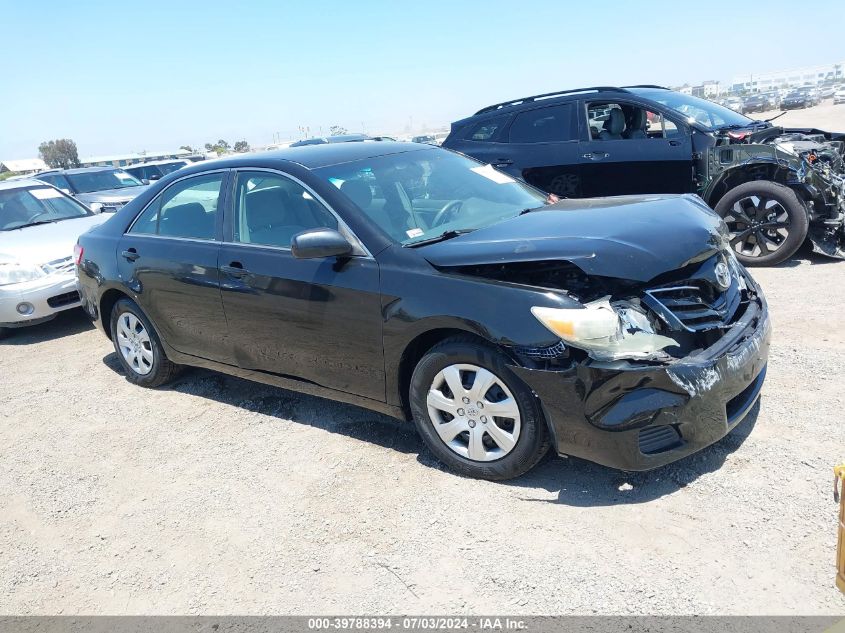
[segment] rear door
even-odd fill
[[[632,101],[616,99],[606,102],[584,102],[581,112],[581,141],[578,146],[583,197],[656,193],[686,193],[695,191],[693,172],[692,147],[689,127],[676,118],[667,116]],[[615,130],[611,124],[612,110],[621,111],[622,126]]]
[[[232,354],[239,366],[308,381],[329,388],[384,401],[384,369],[378,263],[359,245],[355,256],[345,259],[297,259],[291,254],[290,245],[293,236],[308,229],[326,227],[340,230],[356,241],[347,228],[313,190],[291,176],[274,170],[238,170],[231,204],[227,206],[226,239],[220,256],[223,302],[231,336]]]
[[[218,258],[222,233],[222,204],[228,172],[224,169],[175,181],[156,197],[138,217],[121,240],[117,255],[119,271],[124,284],[137,294],[140,306],[150,319],[163,339],[179,352],[220,362],[232,363],[221,297]]]
[[[515,115],[506,132],[508,153],[512,163],[505,168],[509,173],[545,191],[565,197],[579,197],[582,193],[578,148],[577,120],[575,116],[575,103],[564,103],[521,111]]]

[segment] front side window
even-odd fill
[[[106,190],[126,188],[143,185],[138,179],[121,169],[115,169],[111,170],[103,170],[71,174],[67,174],[67,177],[73,185],[73,189],[78,193],[87,193]]]
[[[215,239],[217,210],[224,174],[214,173],[191,178],[175,183],[159,195],[144,211],[132,227],[129,233],[156,235],[171,237],[211,240]]]
[[[524,210],[542,207],[546,200],[545,194],[487,165],[445,150],[432,148],[374,157],[316,169],[314,173],[336,187],[366,216],[397,242],[407,246],[436,237],[448,231],[471,231],[517,215]]]
[[[293,237],[297,234],[310,229],[321,228],[338,229],[338,222],[334,215],[318,201],[300,184],[286,177],[269,172],[239,172],[235,198],[236,206],[234,236],[236,242],[276,247],[289,248]]]
[[[656,139],[678,137],[681,133],[676,124],[659,113],[654,112],[635,104],[612,102],[592,102],[587,105],[587,122],[591,140]]]
[[[53,188],[44,186],[21,189],[0,190],[0,231],[6,231],[44,223],[51,223],[63,220],[88,216],[92,214],[87,208]]]
[[[509,130],[509,142],[514,143],[535,143],[568,141],[576,138],[572,118],[572,104],[563,104],[556,106],[541,108],[522,112],[516,116]]]

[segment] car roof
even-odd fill
[[[6,190],[36,186],[55,188],[50,185],[41,181],[36,178],[27,178],[25,179],[19,179],[11,181],[0,181],[0,190]]]
[[[662,86],[645,84],[617,87],[611,86],[600,86],[571,89],[519,98],[485,107],[477,111],[474,115],[467,117],[455,123],[460,123],[474,119],[479,116],[484,115],[504,113],[518,111],[526,107],[531,107],[538,103],[541,105],[563,103],[581,98],[586,94],[593,94],[599,96],[607,93],[616,95],[623,94],[647,96],[648,92],[660,90],[666,91],[670,90]]]
[[[286,162],[296,163],[308,169],[316,169],[327,166],[382,156],[414,151],[439,150],[431,146],[415,143],[388,141],[353,141],[341,143],[332,143],[286,148],[264,152],[258,152],[210,160],[187,167],[193,171],[202,171],[202,167],[236,168],[253,166],[259,163]]]
[[[89,173],[101,171],[109,171],[123,168],[118,168],[111,166],[95,166],[93,167],[87,167],[64,169],[54,169],[38,172],[41,174],[68,174]]]
[[[175,162],[183,162],[191,164],[189,160],[182,158],[175,158],[171,159],[162,159],[150,161],[134,163],[127,166],[122,169],[131,168],[145,166],[151,166],[174,163]]]

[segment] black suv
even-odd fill
[[[809,234],[816,252],[845,259],[845,180],[842,173],[845,136],[812,129],[786,129],[752,119],[710,101],[655,86],[585,88],[533,96],[485,107],[470,117],[455,122],[443,146],[474,157],[561,197],[585,197],[656,193],[697,193],[724,218],[731,232],[731,241],[738,258],[747,265],[773,265],[791,256]]]

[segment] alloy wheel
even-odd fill
[[[500,459],[510,453],[518,442],[521,426],[519,409],[514,396],[502,380],[487,369],[470,364],[456,364],[445,367],[434,378],[427,395],[427,407],[430,419],[438,435],[445,445],[458,455],[474,461],[487,462]]]
[[[732,247],[737,253],[749,257],[762,257],[776,252],[784,243],[788,237],[791,223],[786,209],[778,200],[760,195],[752,195],[739,199],[723,217],[730,234],[729,240]]]
[[[136,315],[130,312],[122,312],[117,319],[117,340],[120,351],[125,361],[134,372],[139,375],[147,375],[153,369],[154,357],[150,336],[144,325]]]

